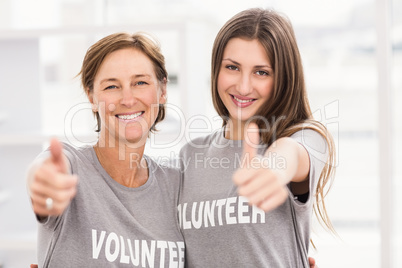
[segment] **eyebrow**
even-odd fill
[[[144,78],[144,77],[146,78],[150,78],[151,76],[152,75],[144,74],[139,74],[131,76],[132,79]],[[116,82],[119,80],[116,78],[107,78],[102,80],[101,79],[100,84],[107,82]]]
[[[267,65],[257,65],[253,67],[258,68],[268,68],[273,69],[271,66]],[[226,61],[224,60],[230,61],[235,64],[241,66],[241,64],[229,58],[225,58],[227,59],[223,59],[222,61]]]
[[[107,78],[102,80],[101,79],[100,84],[102,84],[106,82],[115,82],[118,80],[114,78]]]

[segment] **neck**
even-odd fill
[[[99,140],[97,144],[94,147],[95,152],[100,163],[107,173],[117,182],[127,187],[138,187],[144,184],[148,178],[148,169],[147,164],[143,156],[145,145],[136,145],[119,141],[111,144],[106,140]]]
[[[234,120],[230,119],[227,123],[225,127],[225,137],[226,139],[235,140],[243,140],[244,138],[244,131],[245,123],[241,121],[237,120]]]

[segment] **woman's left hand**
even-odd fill
[[[258,156],[257,147],[259,144],[259,130],[256,124],[250,124],[246,131],[244,143],[243,147],[242,166],[234,172],[233,179],[234,183],[238,186],[238,193],[248,199],[250,205],[254,205],[265,211],[269,211],[274,209],[283,203],[286,199],[288,195],[287,184],[289,181],[284,177],[284,173],[280,171],[277,167],[272,167],[272,163],[275,163],[275,159],[269,159],[277,156],[267,154],[264,156]]]

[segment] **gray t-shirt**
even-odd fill
[[[137,188],[128,188],[114,181],[101,166],[92,147],[74,148],[64,143],[65,153],[71,165],[72,173],[79,175],[79,183],[77,189],[77,193],[64,213],[58,217],[49,217],[46,222],[39,223],[38,244],[38,257],[39,267],[184,267],[185,248],[182,235],[178,225],[177,208],[180,183],[180,170],[159,165],[148,157],[144,156],[148,164],[149,170],[149,178],[145,184]]]
[[[289,197],[283,204],[274,210],[266,213],[254,206],[249,206],[246,199],[237,193],[237,188],[232,181],[232,174],[242,163],[242,141],[236,141],[225,139],[221,130],[208,136],[196,139],[184,146],[180,153],[180,157],[183,179],[178,208],[179,214],[179,222],[182,229],[186,245],[186,267],[272,267],[277,268],[286,267],[293,268],[302,267],[306,262],[310,236],[310,222],[312,214],[313,198],[318,180],[327,156],[327,147],[324,139],[316,132],[312,130],[305,130],[295,133],[292,137],[307,149],[310,159],[310,184],[309,197],[306,203],[302,203],[296,200],[290,192]],[[281,165],[286,165],[286,160],[276,156],[272,156],[271,163],[265,163],[273,167],[281,168]],[[267,148],[262,148],[260,152],[264,152]],[[296,216],[292,218],[292,210]]]

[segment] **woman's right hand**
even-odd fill
[[[50,145],[50,157],[44,160],[39,166],[35,166],[31,171],[32,175],[28,179],[28,186],[33,207],[34,212],[39,216],[44,217],[51,215],[58,215],[62,214],[69,204],[72,198],[75,196],[78,179],[76,175],[69,174],[69,167],[67,158],[63,153],[63,148],[61,143],[56,139],[52,139]]]

